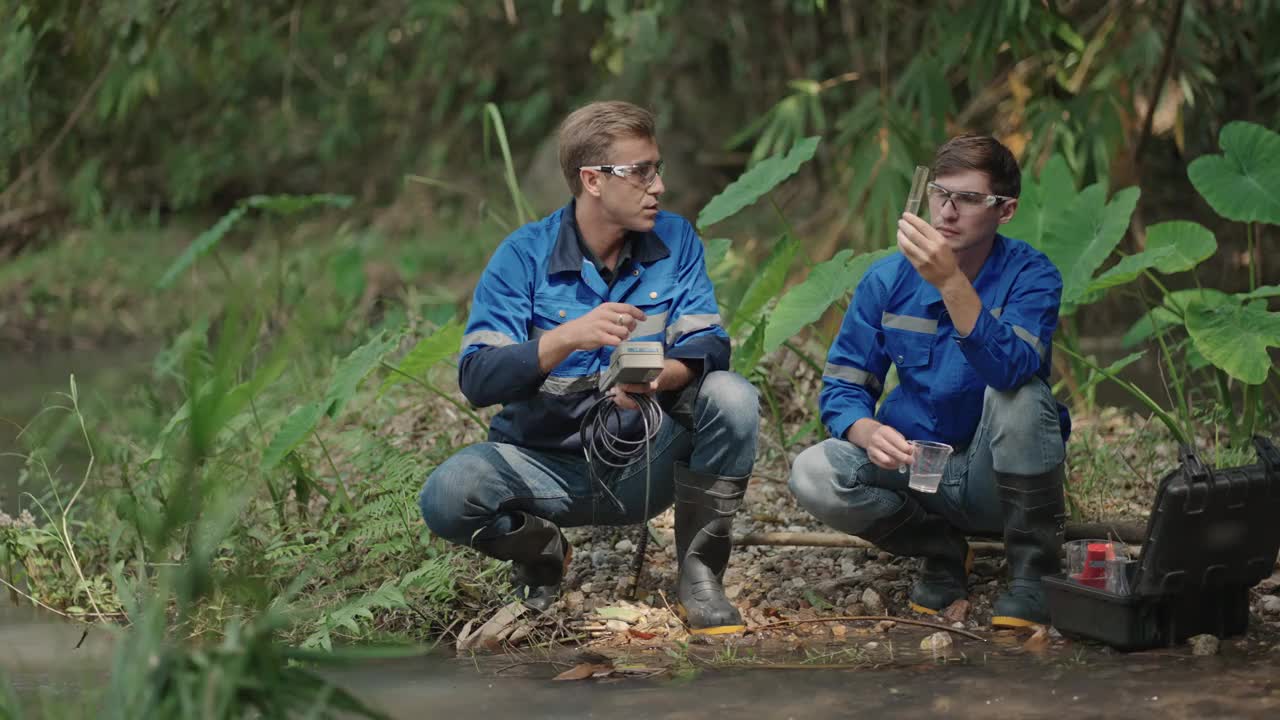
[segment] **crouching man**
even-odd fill
[[[513,564],[513,584],[528,606],[542,611],[556,599],[572,554],[560,527],[639,524],[675,504],[679,611],[694,633],[721,633],[742,630],[741,615],[726,597],[721,584],[731,551],[730,529],[754,464],[759,405],[754,387],[728,370],[730,349],[706,269],[702,244],[689,221],[658,209],[665,188],[652,114],[626,102],[597,102],[573,112],[561,125],[559,158],[573,198],[563,209],[514,231],[495,251],[475,290],[458,372],[462,392],[475,406],[504,405],[490,425],[489,441],[463,449],[429,475],[418,498],[425,522],[436,535]],[[625,440],[643,437],[642,418],[630,394],[653,394],[663,410],[647,474],[643,458],[622,470],[586,456],[580,434],[583,416],[603,397],[596,387],[615,347],[626,340],[663,342],[664,368],[652,384],[616,386],[611,401],[622,409],[612,430]]]
[[[952,139],[937,151],[928,193],[931,224],[907,212],[897,224],[899,253],[873,264],[859,285],[824,368],[820,415],[832,438],[805,450],[794,462],[789,485],[801,505],[831,527],[862,537],[891,553],[923,558],[922,569],[909,595],[913,610],[933,614],[967,595],[966,580],[972,560],[965,534],[1003,534],[1012,583],[993,605],[993,625],[1020,626],[1050,621],[1040,578],[1058,571],[1064,516],[1063,465],[1069,421],[1064,408],[1055,402],[1047,383],[1062,286],[1061,276],[1046,256],[1025,243],[996,232],[1015,215],[1021,173],[1009,149],[990,137],[964,136]],[[955,447],[935,495],[909,489],[905,469],[912,461],[911,439],[943,442]],[[896,367],[899,384],[876,408],[890,363]]]

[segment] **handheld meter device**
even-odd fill
[[[663,343],[655,341],[630,341],[620,343],[613,351],[608,369],[600,375],[599,390],[603,392],[608,390],[617,384],[646,384],[658,377],[664,366]]]

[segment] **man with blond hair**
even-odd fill
[[[728,370],[730,348],[707,273],[701,241],[688,221],[658,208],[665,188],[653,117],[648,111],[626,102],[595,102],[570,114],[560,127],[560,164],[573,199],[552,215],[516,230],[495,250],[475,290],[458,372],[462,392],[475,406],[503,405],[490,426],[489,441],[465,448],[437,468],[425,481],[419,500],[425,522],[434,534],[513,564],[513,584],[527,606],[544,611],[556,599],[572,553],[560,527],[641,523],[674,504],[678,567],[677,608],[693,632],[712,634],[742,630],[741,616],[725,596],[722,583],[731,548],[730,530],[754,463],[759,405],[753,386]],[[601,398],[597,382],[615,347],[626,340],[663,342],[664,369],[649,385],[618,385],[610,394],[620,412],[613,432],[627,440],[643,436],[643,422],[633,395],[653,395],[664,410],[649,458],[621,469],[597,465],[584,452],[580,430],[584,416]]]
[[[1063,466],[1069,419],[1050,391],[1051,351],[1062,287],[1061,274],[1042,252],[997,231],[1015,215],[1021,172],[1010,150],[990,136],[960,136],[938,148],[928,189],[931,223],[905,212],[898,224],[899,253],[873,264],[860,284],[829,354],[819,401],[821,416],[832,437],[797,456],[789,483],[800,504],[831,527],[860,536],[892,553],[923,558],[922,571],[909,596],[914,610],[933,615],[964,596],[971,557],[965,534],[1002,534],[1012,583],[993,605],[994,626],[1023,626],[1050,621],[1040,577],[1058,572],[1064,515]],[[909,441],[944,442],[954,447],[935,494],[913,490],[903,469],[912,462],[915,451]],[[896,367],[899,385],[878,404],[890,365]]]

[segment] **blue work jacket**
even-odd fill
[[[1019,387],[1036,375],[1048,381],[1051,369],[1052,338],[1057,325],[1062,283],[1060,272],[1045,255],[1024,242],[997,234],[990,253],[973,284],[983,306],[974,329],[966,337],[956,331],[938,290],[924,279],[904,256],[897,253],[872,264],[859,284],[838,336],[829,351],[819,403],[823,423],[834,437],[845,439],[848,429],[858,420],[870,416],[898,430],[908,439],[940,441],[961,448],[969,446],[980,420],[986,386],[1002,391]],[[899,384],[876,408],[890,363],[896,367]],[[1070,428],[1065,406],[1058,406],[1064,440]]]
[[[579,433],[582,416],[601,395],[597,389],[599,374],[608,367],[613,348],[606,346],[594,351],[576,351],[547,374],[538,369],[538,345],[541,335],[585,314],[606,301],[633,304],[647,315],[627,339],[664,342],[665,357],[686,360],[701,374],[729,368],[730,348],[706,268],[702,243],[690,223],[678,215],[659,211],[653,231],[629,233],[630,254],[616,270],[613,285],[606,284],[593,262],[583,254],[574,214],[574,201],[547,217],[519,228],[502,242],[489,262],[474,293],[459,366],[459,381],[462,392],[474,406],[504,405],[490,425],[489,440],[539,449],[581,451]],[[638,412],[626,411],[620,431],[626,436],[638,436],[642,427]],[[675,392],[659,398],[667,409],[675,400]]]

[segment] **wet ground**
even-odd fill
[[[440,653],[414,659],[371,663],[329,674],[332,679],[395,718],[448,717],[537,718],[840,718],[847,717],[1048,718],[1070,713],[1070,718],[1260,718],[1280,716],[1280,651],[1258,633],[1224,642],[1219,655],[1198,658],[1186,647],[1125,655],[1092,644],[1062,641],[1036,652],[1025,650],[1023,638],[985,643],[958,636],[951,648],[938,652],[919,649],[926,631],[900,626],[881,633],[796,649],[786,639],[743,638],[664,651],[618,648],[596,653],[579,650],[526,650],[517,655],[480,655],[452,658]],[[0,611],[0,668],[33,707],[86,688],[102,687],[110,657],[110,634],[96,629],[84,637],[83,628],[37,612],[5,608]],[[556,681],[554,676],[586,666],[599,677]],[[838,669],[823,669],[823,663],[837,663]]]

